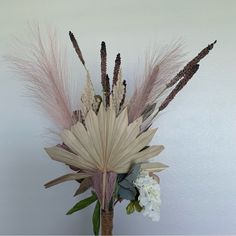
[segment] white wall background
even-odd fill
[[[0,0],[0,56],[9,53],[13,35],[24,38],[28,22],[34,22],[57,28],[68,47],[71,58],[73,76],[85,76],[70,45],[67,34],[70,29],[77,35],[92,74],[98,78],[100,41],[105,40],[107,44],[111,69],[115,55],[118,51],[122,54],[124,76],[128,79],[131,87],[133,82],[132,78],[137,68],[137,61],[144,53],[146,48],[154,43],[162,44],[178,38],[184,40],[188,60],[209,43],[217,39],[218,43],[209,56],[201,62],[200,70],[194,78],[176,98],[155,124],[160,128],[154,142],[165,145],[166,149],[158,158],[171,167],[161,174],[162,202],[161,222],[155,224],[140,214],[127,216],[123,205],[116,208],[115,217],[114,234],[236,234],[236,82],[236,34],[235,30],[236,14],[236,1],[231,0],[223,1],[215,0],[201,1],[180,0],[176,1],[164,0],[121,1],[39,0]],[[45,191],[43,187],[44,182],[67,172],[66,167],[50,160],[43,151],[43,147],[48,144],[48,139],[42,138],[45,130],[50,124],[35,108],[30,99],[22,97],[23,87],[18,75],[8,71],[5,64],[1,60],[0,69],[0,234],[92,234],[92,228],[90,223],[92,208],[67,217],[64,213],[77,201],[71,196],[77,187],[76,183],[67,183]]]

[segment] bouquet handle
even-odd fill
[[[112,235],[113,223],[113,217],[114,213],[113,210],[102,210],[101,213],[101,226],[102,234],[103,236],[108,235]]]

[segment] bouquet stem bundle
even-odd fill
[[[168,105],[190,80],[199,68],[199,63],[212,49],[216,41],[205,48],[180,71],[179,46],[167,52],[162,57],[158,56],[148,63],[146,73],[139,86],[138,85],[130,99],[126,97],[127,83],[122,77],[121,68],[121,55],[117,53],[111,84],[107,71],[107,53],[105,41],[101,43],[100,55],[101,61],[101,75],[102,95],[96,94],[81,50],[73,33],[69,31],[69,36],[75,51],[86,72],[86,84],[81,97],[81,102],[77,101],[76,109],[72,109],[68,87],[68,76],[65,69],[65,63],[54,38],[50,38],[49,50],[44,46],[39,30],[37,40],[31,51],[32,55],[27,59],[11,57],[16,69],[23,75],[36,102],[47,112],[58,126],[61,143],[45,149],[47,153],[52,159],[65,164],[74,172],[59,177],[45,184],[46,188],[68,181],[75,180],[80,184],[74,196],[78,196],[88,190],[92,190],[91,196],[78,202],[74,207],[67,212],[68,215],[83,209],[91,204],[96,203],[92,219],[94,235],[99,235],[101,225],[101,235],[112,235],[114,211],[114,206],[125,199],[129,201],[126,210],[128,215],[135,211],[142,212],[157,222],[160,217],[160,194],[159,177],[153,173],[161,171],[169,167],[159,162],[149,162],[150,159],[160,154],[165,147],[162,145],[149,145],[156,132],[151,126],[158,114],[165,109]],[[163,98],[168,90],[167,96]]]

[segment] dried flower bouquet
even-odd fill
[[[30,50],[31,54],[27,58],[11,57],[15,67],[23,76],[34,98],[58,127],[61,144],[51,147],[45,148],[46,152],[52,159],[68,165],[73,171],[45,184],[46,189],[53,186],[66,181],[74,180],[79,183],[79,187],[75,193],[75,197],[91,188],[91,196],[78,202],[67,214],[72,214],[96,202],[92,218],[94,235],[98,235],[100,231],[100,223],[102,227],[101,231],[102,235],[112,235],[113,219],[113,210],[115,205],[125,199],[129,201],[126,210],[128,214],[138,211],[149,217],[153,220],[158,221],[160,216],[160,193],[159,178],[155,173],[164,170],[167,166],[159,162],[150,162],[150,159],[156,156],[165,148],[161,145],[149,145],[156,132],[155,128],[150,128],[160,112],[167,106],[198,70],[200,60],[206,56],[213,47],[216,41],[205,48],[178,73],[182,59],[178,44],[160,54],[146,61],[146,70],[142,79],[135,89],[131,97],[127,98],[126,94],[127,86],[121,72],[121,58],[119,53],[116,57],[112,80],[107,75],[107,54],[105,41],[101,43],[101,76],[102,94],[96,94],[81,50],[73,33],[69,32],[70,39],[76,53],[86,72],[86,84],[81,95],[81,101],[76,102],[76,108],[72,109],[72,97],[69,90],[70,82],[67,72],[65,59],[60,52],[60,48],[53,35],[49,39],[49,44],[45,46],[38,28],[34,45]]]

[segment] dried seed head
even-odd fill
[[[113,74],[113,81],[112,88],[115,86],[118,79],[119,72],[121,63],[121,60],[120,53],[118,53],[115,60],[115,64]]]
[[[70,39],[77,54],[82,64],[85,66],[85,62],[81,51],[78,44],[76,39],[74,35],[70,30],[69,33]]]
[[[166,108],[168,104],[172,101],[177,94],[187,83],[193,76],[197,71],[199,68],[199,64],[194,64],[190,69],[189,67],[187,72],[186,70],[186,72],[183,79],[181,80],[180,81],[167,97],[161,105],[158,110],[158,112],[159,112]]]
[[[191,70],[192,67],[200,62],[200,60],[201,60],[213,49],[214,45],[215,43],[216,45],[217,40],[214,41],[214,42],[210,44],[206,47],[194,58],[189,62],[187,64],[171,81],[166,85],[166,88],[170,88],[171,87],[175,84],[190,70]]]

